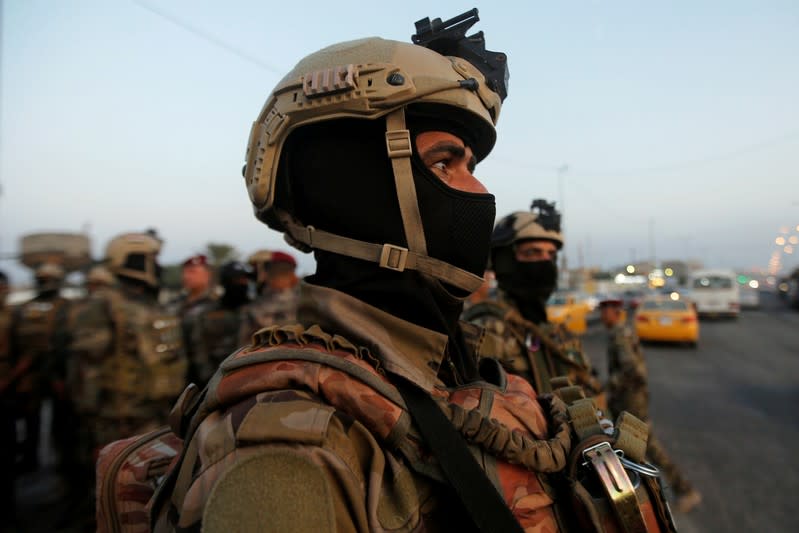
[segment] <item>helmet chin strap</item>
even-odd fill
[[[423,255],[427,255],[427,251],[425,238],[412,171],[411,159],[412,153],[412,140],[406,124],[404,108],[400,108],[386,115],[386,139],[387,151],[391,161],[397,194],[406,240],[410,251]]]
[[[411,165],[412,147],[410,133],[406,126],[404,107],[387,114],[386,120],[386,142],[388,154],[391,160],[407,248],[398,245],[369,243],[337,235],[302,224],[287,212],[275,209],[287,233],[287,242],[301,249],[316,248],[343,255],[377,263],[383,268],[399,271],[413,269],[434,280],[434,285],[449,294],[441,282],[446,283],[470,293],[476,291],[483,282],[483,278],[428,255],[426,243]]]

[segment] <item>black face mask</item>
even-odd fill
[[[499,288],[508,294],[519,307],[525,317],[536,322],[546,321],[545,303],[557,286],[558,269],[554,261],[520,262],[515,260],[512,267],[501,273],[497,272],[497,279]]]
[[[418,155],[414,154],[412,164],[414,179],[429,255],[479,276],[483,275],[487,265],[495,213],[495,197],[490,194],[470,193],[457,190],[447,186],[424,165]]]
[[[228,285],[224,285],[224,293],[222,297],[222,304],[228,307],[238,307],[248,302],[249,300],[249,284],[232,283]]]
[[[305,127],[292,134],[284,147],[279,171],[288,177],[278,182],[276,203],[292,211],[305,223],[330,232],[368,242],[407,246],[390,161],[386,153],[384,122],[343,119]],[[477,377],[476,363],[468,357],[457,324],[465,294],[457,294],[453,288],[430,282],[414,270],[398,272],[380,268],[377,264],[316,250],[317,272],[307,281],[344,292],[400,318],[447,335],[452,339],[450,356],[465,382]],[[493,195],[459,192],[445,186],[425,168],[418,156],[413,155],[413,173],[429,255],[475,274],[482,275],[486,265],[495,209]]]

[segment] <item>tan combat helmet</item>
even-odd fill
[[[533,200],[531,211],[520,211],[514,212],[504,217],[496,224],[492,237],[492,248],[499,248],[513,245],[519,242],[529,240],[547,240],[553,242],[560,251],[563,245],[563,237],[561,231],[561,215],[555,208],[555,204],[541,199]]]
[[[35,278],[40,279],[48,279],[60,281],[64,279],[65,273],[64,269],[60,265],[53,263],[43,263],[35,269]]]
[[[257,284],[262,284],[266,282],[266,274],[265,265],[272,259],[272,252],[268,250],[259,250],[248,256],[247,263],[251,266],[253,275]]]
[[[481,286],[482,278],[428,255],[411,167],[412,140],[405,121],[407,108],[422,109],[433,119],[443,117],[455,118],[469,127],[477,141],[472,149],[478,161],[487,156],[495,142],[495,125],[499,115],[507,74],[504,54],[485,51],[482,34],[468,38],[479,41],[479,51],[491,58],[473,64],[460,57],[446,56],[424,46],[375,38],[345,42],[325,48],[302,59],[273,90],[252,127],[246,156],[245,181],[257,217],[275,230],[284,231],[287,242],[304,251],[318,249],[377,263],[382,267],[398,271],[412,269],[470,292]],[[276,181],[286,178],[286,173],[277,172],[281,151],[288,136],[303,126],[341,118],[375,120],[385,118],[387,155],[391,159],[404,230],[408,248],[391,243],[370,243],[349,238],[306,225],[284,206],[275,204]],[[502,69],[498,77],[485,65],[494,65],[498,59]],[[414,42],[420,42],[420,23],[431,22],[426,19],[418,23]],[[475,10],[466,26],[471,26],[478,18]],[[452,41],[454,51],[464,50],[457,46],[461,41]],[[441,27],[441,21],[437,18],[430,27]],[[489,82],[479,68],[489,72]]]
[[[64,268],[59,264],[51,262],[45,262],[38,266],[34,272],[34,276],[37,282],[37,286],[39,290],[58,290],[66,274]]]
[[[86,275],[86,283],[101,286],[110,286],[114,284],[114,278],[110,271],[105,267],[101,265],[98,265],[91,268]]]
[[[128,233],[117,236],[108,243],[106,250],[107,267],[113,274],[145,282],[152,287],[157,287],[159,283],[155,260],[161,248],[161,241],[148,233]],[[140,254],[144,258],[142,269],[131,268],[129,264],[129,257]]]

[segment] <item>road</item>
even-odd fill
[[[745,311],[737,321],[701,321],[701,337],[698,349],[669,345],[646,345],[644,349],[649,370],[652,417],[656,431],[675,461],[701,492],[704,499],[700,507],[687,515],[675,515],[681,533],[744,531],[799,532],[799,509],[795,510],[799,486],[799,312],[788,310],[771,295],[764,294],[761,310]],[[28,531],[53,531],[52,523],[59,513],[59,488],[52,474],[40,473],[23,477],[18,485]],[[606,365],[604,333],[598,325],[592,327],[583,339],[585,347],[604,379]]]
[[[649,373],[651,416],[657,433],[674,460],[703,495],[703,504],[687,515],[675,515],[679,529],[682,533],[744,531],[799,532],[799,448],[799,313],[789,310],[772,295],[763,293],[761,310],[744,310],[738,320],[701,321],[699,347],[695,350],[683,346],[646,344],[644,348]],[[604,331],[593,327],[584,338],[584,347],[603,375],[606,368]]]

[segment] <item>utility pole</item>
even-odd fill
[[[649,221],[649,236],[650,260],[653,268],[657,267],[656,255],[655,251],[654,228],[654,218],[650,216]]]
[[[564,176],[569,169],[568,165],[564,164],[556,168],[557,171],[559,198],[561,217],[561,231],[564,241],[564,246],[561,252],[561,265],[560,267],[561,277],[565,280],[567,287],[570,286],[570,279],[568,271],[568,265],[566,253],[566,248],[565,244],[566,240],[565,223],[566,215],[565,211],[564,180]]]

